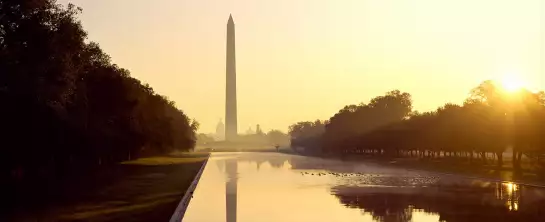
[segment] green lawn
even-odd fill
[[[206,153],[177,153],[172,155],[137,159],[137,160],[122,163],[97,174],[89,175],[85,181],[74,182],[69,190],[59,193],[58,198],[45,201],[43,205],[30,210],[19,208],[14,217],[9,220],[18,221],[168,221],[203,162],[207,157]]]

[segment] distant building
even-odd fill
[[[225,140],[225,126],[221,119],[220,119],[216,127],[215,140],[217,141],[221,141]]]
[[[255,133],[251,127],[250,126],[246,132],[246,135],[253,135]]]
[[[255,134],[262,135],[264,134],[262,130],[261,129],[259,124],[257,124],[256,129],[256,130]]]

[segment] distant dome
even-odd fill
[[[224,140],[225,138],[225,126],[221,119],[220,119],[216,127],[216,140]]]
[[[217,128],[221,127],[222,129],[224,126],[224,124],[221,119],[220,119],[217,125]]]

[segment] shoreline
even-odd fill
[[[468,164],[470,163],[445,160],[441,161],[437,160],[427,160],[412,158],[375,158],[367,156],[329,156],[321,154],[319,155],[307,155],[302,153],[294,152],[293,154],[312,157],[317,157],[327,159],[333,159],[352,162],[368,162],[386,166],[406,169],[416,171],[425,171],[448,175],[454,175],[477,179],[489,180],[499,182],[510,182],[528,186],[539,187],[545,187],[545,176],[534,170],[523,169],[518,172],[514,170],[506,163],[500,168],[490,165]]]

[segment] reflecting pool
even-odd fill
[[[545,189],[514,184],[472,179],[460,176],[446,175],[423,171],[409,170],[362,162],[345,162],[337,160],[273,153],[213,153],[205,168],[182,221],[191,222],[207,222],[216,221],[237,222],[320,221],[461,221],[545,221]]]

